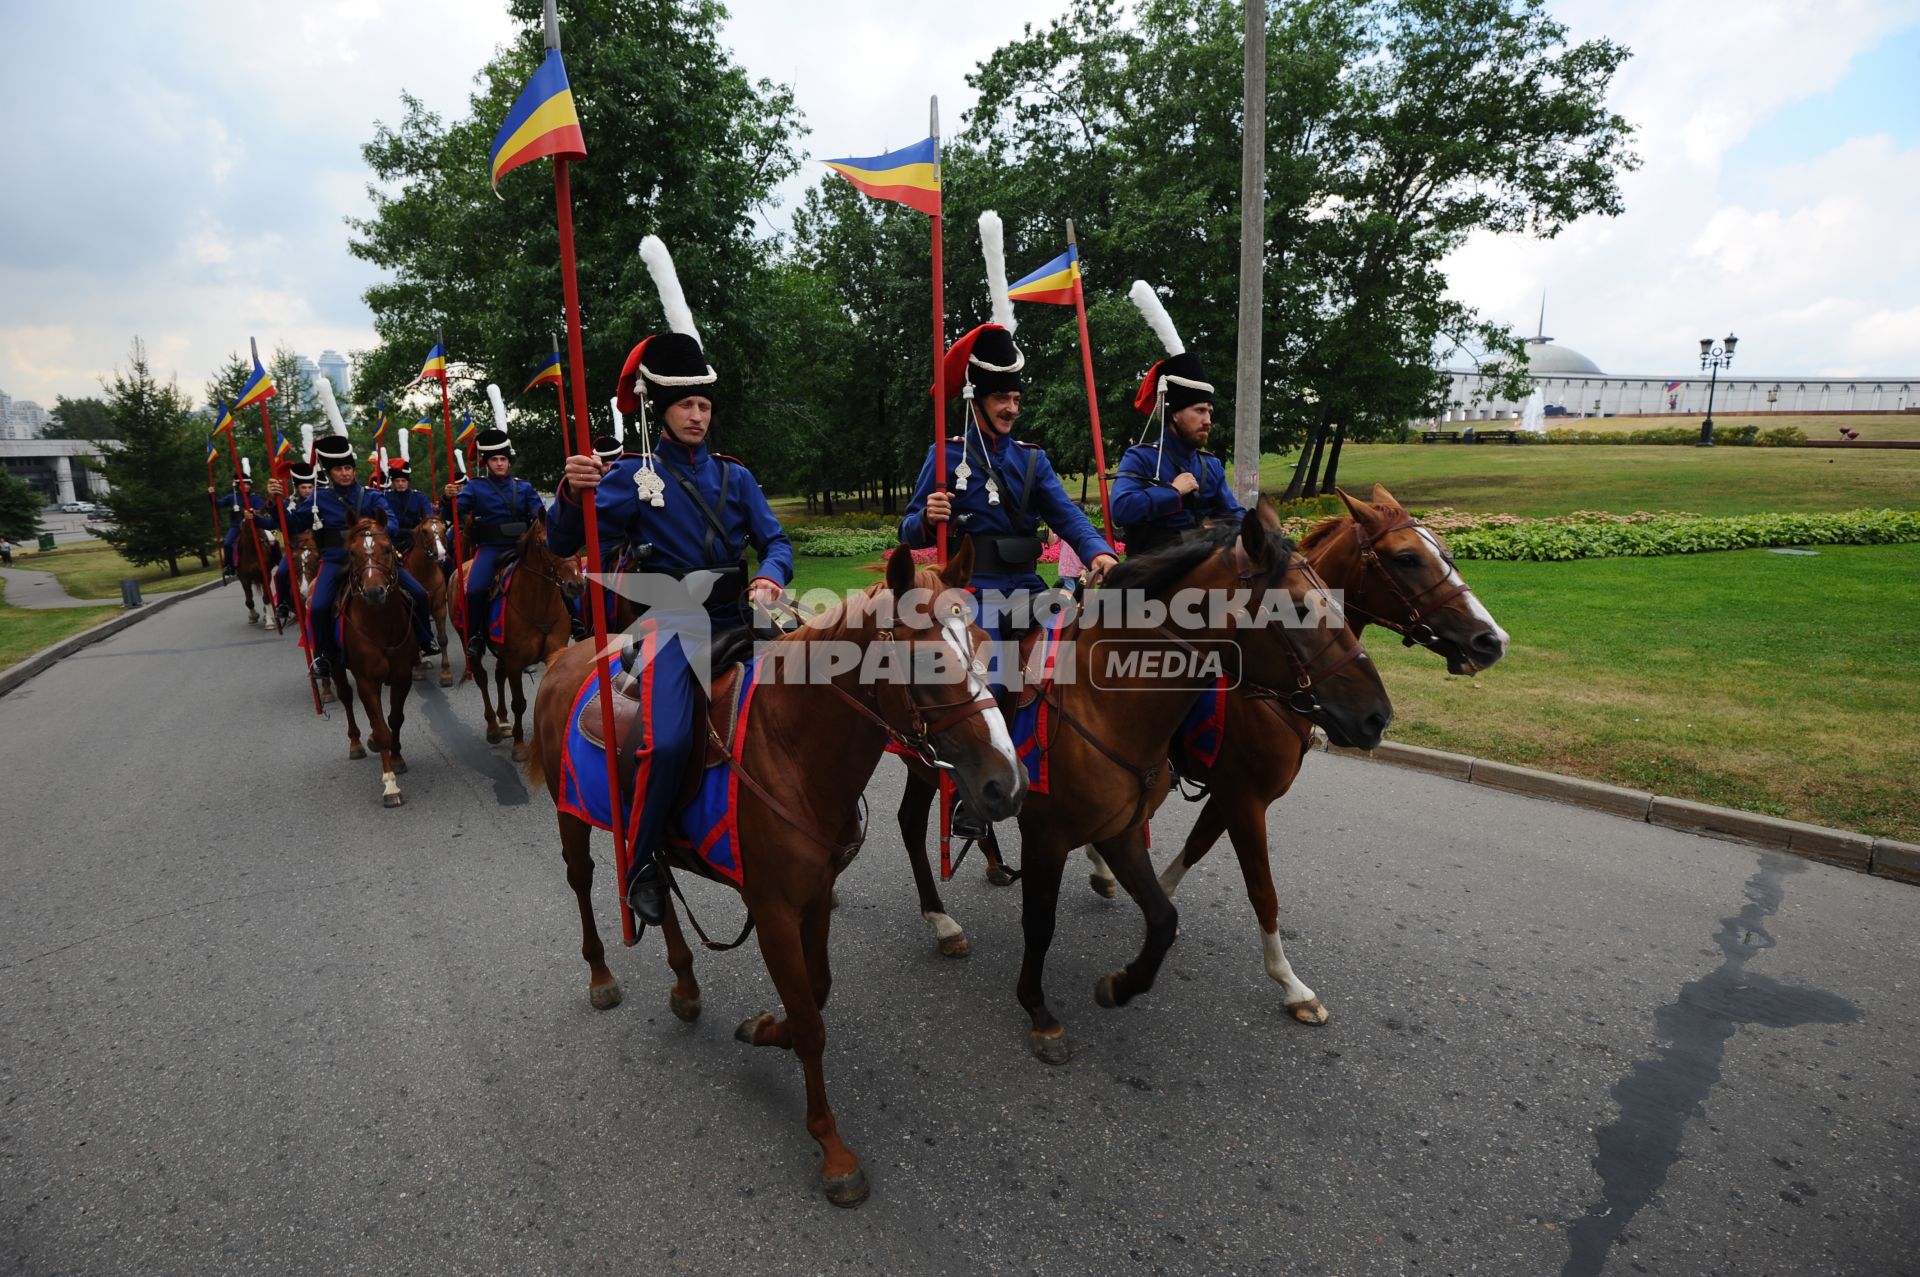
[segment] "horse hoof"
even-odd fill
[[[1089,885],[1095,894],[1107,899],[1113,899],[1116,895],[1116,879],[1108,877],[1103,877],[1097,874],[1090,874],[1088,878]]]
[[[425,682],[427,676],[427,669],[423,666],[421,667],[416,667],[413,673],[413,681]]]
[[[1071,1059],[1072,1051],[1063,1026],[1048,1033],[1036,1031],[1030,1032],[1031,1047],[1034,1055],[1042,1062],[1051,1065],[1063,1065]]]
[[[1288,1004],[1287,1009],[1296,1020],[1304,1024],[1315,1026],[1323,1025],[1329,1020],[1329,1014],[1324,1004],[1317,996],[1302,1003]]]
[[[623,990],[616,978],[607,984],[594,986],[590,985],[589,998],[591,1006],[597,1010],[608,1010],[618,1006],[623,1001]]]
[[[348,756],[350,760],[360,760],[367,758],[367,752],[363,745],[357,744],[351,744]]]
[[[516,744],[511,751],[511,760],[515,762],[525,762],[528,756],[528,748],[523,744]]]
[[[396,792],[382,795],[383,808],[396,808],[404,805],[405,799],[404,794]]]
[[[964,932],[940,938],[938,942],[939,952],[944,956],[952,958],[965,958],[970,955],[971,947],[967,937]]]
[[[392,772],[397,775],[406,773],[409,769],[405,760],[395,753],[392,758]]]
[[[702,1011],[702,998],[698,995],[687,999],[676,992],[670,991],[669,1000],[670,1009],[675,1017],[684,1023],[692,1023],[698,1020]],[[751,1042],[751,1032],[745,1040]]]
[[[986,878],[991,885],[998,886],[1008,886],[1013,884],[1015,880],[1011,872],[1003,865],[997,865],[987,869]]]
[[[496,744],[507,738],[507,733],[501,729],[495,728],[490,726],[487,730],[486,735],[486,741],[490,744]]]
[[[445,688],[453,685],[454,680],[450,670],[443,670],[440,675],[439,680],[439,686]]]
[[[1094,999],[1099,1006],[1108,1009],[1116,1009],[1126,1004],[1118,995],[1117,981],[1121,973],[1112,972],[1097,979],[1094,991]]]
[[[857,1168],[847,1174],[835,1176],[822,1176],[822,1187],[827,1200],[836,1207],[847,1208],[857,1207],[867,1199],[870,1193],[870,1184],[864,1168]]]
[[[769,1012],[742,1021],[736,1028],[734,1035],[737,1040],[750,1045],[755,1045],[755,1034],[762,1025],[771,1025],[775,1020],[773,1013]]]

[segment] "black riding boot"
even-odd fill
[[[668,887],[664,869],[655,858],[649,856],[639,868],[628,894],[627,903],[639,920],[648,925],[658,926],[665,920],[667,905]]]

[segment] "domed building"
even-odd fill
[[[1679,376],[1606,374],[1588,357],[1544,334],[1544,298],[1539,325],[1526,350],[1530,376],[1553,417],[1677,414],[1695,416],[1706,411],[1710,380],[1695,367]],[[1920,405],[1914,394],[1920,375],[1841,378],[1762,376],[1723,369],[1714,392],[1714,413],[1763,414],[1767,412],[1892,411]],[[1509,419],[1520,413],[1524,402],[1496,394],[1479,370],[1449,367],[1442,370],[1452,379],[1447,408],[1433,423]]]

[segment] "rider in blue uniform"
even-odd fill
[[[708,364],[663,246],[651,238],[642,251],[661,291],[674,331],[649,337],[632,350],[621,373],[618,403],[628,414],[645,407],[661,427],[659,451],[609,462],[599,454],[568,456],[565,479],[548,514],[548,541],[556,553],[574,553],[585,541],[581,494],[593,492],[600,535],[632,547],[655,624],[636,634],[629,648],[649,658],[628,672],[643,685],[642,703],[652,706],[639,751],[644,755],[645,797],[632,829],[634,872],[625,887],[629,904],[643,921],[657,924],[665,914],[665,882],[657,862],[686,763],[700,742],[694,731],[694,675],[691,660],[713,632],[748,625],[751,605],[777,603],[792,576],[792,546],[753,475],[742,463],[707,449],[717,375]],[[708,589],[681,597],[667,579],[693,576]],[[745,553],[751,544],[759,566],[750,576]]]
[[[396,548],[404,555],[412,547],[414,530],[422,521],[435,513],[432,502],[426,493],[412,488],[410,460],[396,457],[388,462],[388,486],[384,495],[395,517],[397,531],[393,537]]]
[[[1042,547],[1037,534],[1041,522],[1066,541],[1086,564],[1095,583],[1118,562],[1114,551],[1065,491],[1043,448],[1011,437],[1022,406],[1024,356],[1015,342],[1012,305],[999,283],[992,298],[995,321],[980,326],[958,339],[945,355],[943,380],[947,393],[961,396],[964,422],[960,434],[945,441],[948,487],[936,487],[936,454],[931,446],[899,529],[899,540],[915,550],[935,545],[940,523],[951,521],[949,536],[970,535],[976,557],[969,589],[980,599],[980,625],[996,640],[987,678],[1003,708],[1018,664],[1017,639],[1032,626],[1031,600],[1048,588],[1036,569]],[[967,837],[984,836],[987,828],[955,805],[953,830]],[[995,263],[988,279],[1005,281],[1004,264]],[[989,256],[999,250],[982,237]]]
[[[238,563],[237,542],[244,524],[240,514],[243,507],[241,493],[242,481],[236,477],[230,492],[217,500],[216,505],[226,522],[221,557],[223,580],[237,572]],[[245,508],[258,512],[268,510],[268,503],[258,492],[249,490],[245,502]],[[208,493],[211,498],[217,489],[209,487]]]
[[[313,464],[303,462],[289,467],[287,474],[294,491],[291,505],[280,495],[281,489],[277,483],[269,486],[275,500],[275,527],[286,525],[290,538],[307,529],[311,519],[311,510],[317,475]],[[283,624],[294,615],[292,577],[293,545],[285,546],[274,575],[276,612]]]
[[[466,581],[466,652],[472,657],[483,656],[487,648],[489,599],[501,558],[514,548],[528,528],[545,517],[546,507],[532,483],[511,474],[514,450],[506,430],[497,428],[480,432],[475,441],[481,472],[463,484],[448,483],[443,489],[442,512],[450,519],[470,520],[462,524],[466,538],[474,548]],[[572,609],[574,638],[583,634],[577,609]]]
[[[390,535],[396,530],[395,518],[383,495],[360,484],[352,443],[344,435],[329,435],[317,441],[316,456],[329,481],[318,489],[312,500],[297,517],[290,509],[288,521],[290,535],[311,530],[322,560],[309,600],[308,620],[315,654],[311,669],[316,678],[328,677],[341,655],[334,629],[334,607],[350,557],[344,543],[345,533],[364,517],[381,524]],[[437,655],[430,604],[421,585],[402,567],[398,569],[398,582],[412,603],[411,617],[421,655]],[[282,496],[277,479],[272,486],[273,496]]]
[[[1112,493],[1113,518],[1121,525],[1129,558],[1169,544],[1210,518],[1238,519],[1245,513],[1229,487],[1223,461],[1205,450],[1213,424],[1214,390],[1196,356],[1185,348],[1159,300],[1145,282],[1136,282],[1131,295],[1168,348],[1168,356],[1146,373],[1134,401],[1136,408],[1161,424],[1158,438],[1130,447],[1121,459]]]

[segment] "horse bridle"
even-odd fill
[[[399,578],[402,567],[401,557],[396,546],[389,540],[386,547],[390,560],[388,565],[375,564],[372,555],[380,549],[375,543],[365,565],[390,573],[392,578],[386,587],[389,591],[399,591],[405,612],[412,613],[412,599],[400,586]],[[382,643],[355,620],[343,600],[340,611],[343,618],[355,631],[374,644],[384,654],[389,655],[400,648],[412,634],[411,616],[406,617],[399,638],[390,643]],[[367,603],[363,571],[354,573],[345,590],[348,598],[358,598]],[[366,541],[373,542],[374,533],[363,533]]]
[[[898,685],[907,704],[910,727],[905,732],[895,726],[879,711],[877,694],[873,706],[842,688],[836,678],[827,683],[844,700],[882,730],[893,744],[930,768],[950,770],[953,765],[939,759],[935,739],[969,718],[998,707],[998,702],[989,694],[975,699],[969,690],[967,698],[923,707],[911,694],[917,684],[912,674],[911,652],[915,639],[901,637],[889,628],[876,632],[874,643],[903,643],[908,649],[908,680]],[[977,658],[969,652],[968,661],[977,665]]]
[[[1334,646],[1337,639],[1330,637],[1324,645],[1310,657],[1303,657],[1290,638],[1282,644],[1295,675],[1295,687],[1285,692],[1242,677],[1241,685],[1251,699],[1278,701],[1302,716],[1309,716],[1324,709],[1315,692],[1316,685],[1331,678],[1349,665],[1366,657],[1365,649],[1356,636],[1351,650],[1319,670],[1313,668],[1315,661]],[[1297,567],[1307,577],[1310,587],[1330,594],[1330,589],[1309,560],[1296,549],[1285,563],[1267,573],[1264,584],[1269,588]],[[1246,582],[1254,577],[1253,569],[1241,543],[1236,542],[1234,550],[1239,579]]]
[[[1350,604],[1349,609],[1401,636],[1405,646],[1421,645],[1432,648],[1444,641],[1423,619],[1460,597],[1473,592],[1459,572],[1452,557],[1435,537],[1431,542],[1448,572],[1438,582],[1410,596],[1386,564],[1376,544],[1376,540],[1357,519],[1352,521],[1362,565],[1377,573],[1408,615],[1404,622],[1396,623],[1366,609]],[[1380,539],[1399,531],[1418,530],[1420,524],[1409,515],[1404,516],[1377,534]]]

